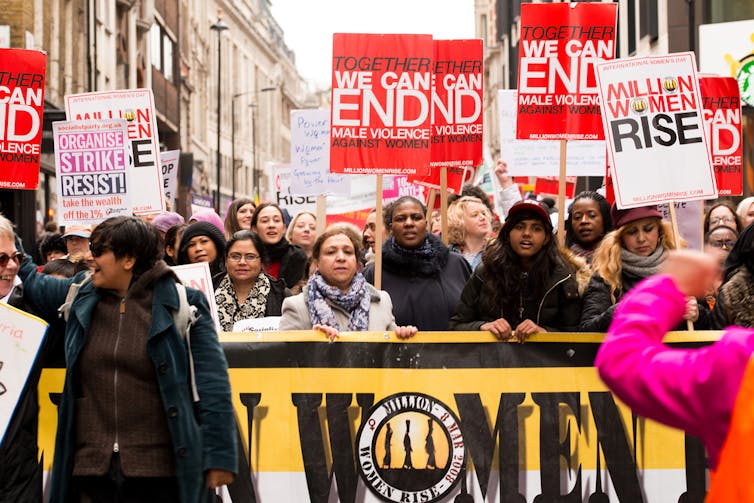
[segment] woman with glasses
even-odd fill
[[[710,309],[714,308],[716,298],[719,292],[719,288],[723,280],[722,273],[725,261],[736,242],[739,234],[735,229],[726,225],[720,225],[707,232],[704,237],[704,253],[714,258],[716,262],[720,267],[718,277],[714,282],[710,291],[706,294],[705,299]]]
[[[235,323],[242,320],[272,316],[280,316],[283,300],[290,294],[282,280],[278,280],[263,272],[264,248],[259,236],[246,229],[235,233],[227,243],[225,262],[227,273],[220,281],[215,291],[215,295],[221,327],[226,332],[232,331]]]
[[[726,201],[719,201],[708,208],[705,214],[703,224],[703,231],[705,235],[711,230],[721,226],[727,226],[733,228],[739,233],[743,230],[743,228],[737,214],[734,206],[730,203]]]
[[[754,327],[754,278],[754,226],[750,225],[742,232],[730,251],[724,265],[723,283],[720,287],[711,317],[711,329],[723,329],[731,325]]]

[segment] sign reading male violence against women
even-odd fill
[[[613,59],[615,54],[617,3],[547,3],[543,4],[522,4],[521,9],[519,60],[517,139],[578,140],[596,140],[604,138],[600,115],[600,105],[593,67],[599,61]]]
[[[40,51],[2,48],[0,52],[0,188],[11,189],[36,189],[38,184],[40,161],[46,63],[46,54]]]
[[[440,188],[440,167],[447,167],[447,183],[449,191],[459,194],[464,183],[469,182],[474,179],[476,167],[483,163],[483,43],[481,39],[471,40],[434,40],[433,83],[432,101],[431,152],[430,173],[425,176],[409,177],[412,182],[435,188]]]
[[[334,173],[363,174],[425,174],[430,167],[431,110],[433,42],[431,35],[353,34],[337,34],[333,34],[333,63],[330,153],[330,171]]]
[[[122,119],[107,119],[88,121],[61,121],[53,123],[57,188],[61,206],[59,214],[61,225],[82,224],[96,224],[112,216],[132,214],[131,195],[134,191],[132,187],[133,178],[128,174],[128,158],[126,121]]]
[[[159,154],[159,141],[152,89],[135,89],[131,90],[108,91],[65,96],[66,113],[68,120],[84,120],[121,118],[126,120],[130,153],[129,169],[131,177],[138,185],[138,190],[134,191],[132,201],[134,214],[152,214],[164,211],[165,206]]]
[[[602,115],[608,146],[609,163],[613,166],[616,203],[621,209],[673,201],[708,199],[717,197],[714,172],[707,147],[701,97],[693,53],[680,53],[663,56],[652,56],[600,63],[595,67],[602,100]]]
[[[734,196],[743,194],[743,153],[740,92],[737,81],[733,78],[708,75],[699,76],[700,90],[709,148],[715,172],[718,191],[720,196]]]

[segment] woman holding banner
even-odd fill
[[[569,259],[560,252],[552,233],[553,229],[548,213],[538,202],[529,200],[520,202],[512,206],[498,238],[489,245],[483,255],[482,264],[476,270],[464,288],[461,299],[451,320],[451,329],[462,331],[488,331],[501,340],[513,339],[522,343],[532,334],[553,331],[572,331],[577,326],[580,309],[580,301],[576,270]]]
[[[262,271],[264,247],[259,236],[246,229],[234,234],[227,244],[225,259],[227,274],[222,277],[215,291],[218,315],[222,329],[227,332],[233,331],[234,324],[239,321],[270,316],[280,316],[283,299],[290,294],[282,281],[273,278]]]
[[[614,204],[610,213],[616,229],[607,234],[595,253],[592,265],[594,273],[584,294],[579,329],[583,332],[605,332],[610,325],[617,303],[623,295],[643,279],[657,273],[667,257],[669,251],[678,248],[670,224],[662,220],[662,215],[655,206],[649,206],[619,210]],[[695,322],[699,319],[699,307],[695,298],[689,298],[684,320]]]
[[[261,239],[266,259],[263,263],[264,271],[274,278],[283,280],[288,288],[292,288],[305,276],[307,257],[305,252],[300,248],[290,243],[285,236],[286,229],[284,216],[280,207],[274,203],[262,203],[257,208],[252,218],[251,225],[252,231],[258,234]]]
[[[319,236],[313,247],[313,258],[316,270],[304,287],[302,293],[284,300],[280,330],[317,330],[322,332],[331,340],[335,340],[341,331],[395,331],[398,338],[412,337],[418,330],[414,326],[397,327],[393,316],[391,298],[386,292],[377,290],[367,283],[363,275],[359,272],[360,266],[359,258],[362,252],[361,236],[348,226],[335,224]]]
[[[384,243],[382,249],[382,286],[393,299],[396,322],[400,325],[413,325],[424,331],[448,331],[449,322],[464,286],[471,273],[468,263],[459,255],[451,252],[440,239],[428,232],[428,226],[426,208],[422,202],[412,196],[403,196],[391,204],[385,212],[384,219],[392,234]],[[370,283],[374,282],[374,263],[365,268],[364,276]]]

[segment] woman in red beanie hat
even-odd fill
[[[643,279],[657,273],[668,255],[668,251],[676,249],[677,245],[670,224],[662,220],[662,216],[655,205],[619,210],[614,204],[610,210],[615,229],[606,235],[594,255],[592,266],[594,272],[584,295],[579,330],[586,332],[606,332],[612,320],[616,304],[623,295]],[[684,320],[697,321],[699,314],[696,299],[689,299]]]

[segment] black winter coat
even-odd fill
[[[432,250],[431,258],[426,259],[416,255],[403,255],[395,251],[392,246],[392,239],[383,244],[382,290],[388,291],[393,303],[393,311],[397,326],[413,325],[418,327],[420,331],[448,331],[449,321],[459,300],[464,286],[471,273],[470,267],[465,259],[460,255],[453,253],[434,235],[427,234]],[[369,264],[364,271],[364,276],[370,284],[374,284],[374,264]]]
[[[573,272],[562,260],[551,275],[545,287],[543,296],[532,303],[526,310],[530,314],[523,317],[530,319],[549,332],[563,332],[574,331],[578,323],[581,305],[577,281]],[[492,305],[488,298],[482,294],[485,281],[486,281],[483,263],[475,271],[464,288],[461,299],[451,320],[451,329],[459,331],[477,331],[486,323],[502,318],[509,322],[515,331],[517,314],[504,312],[503,306]]]

